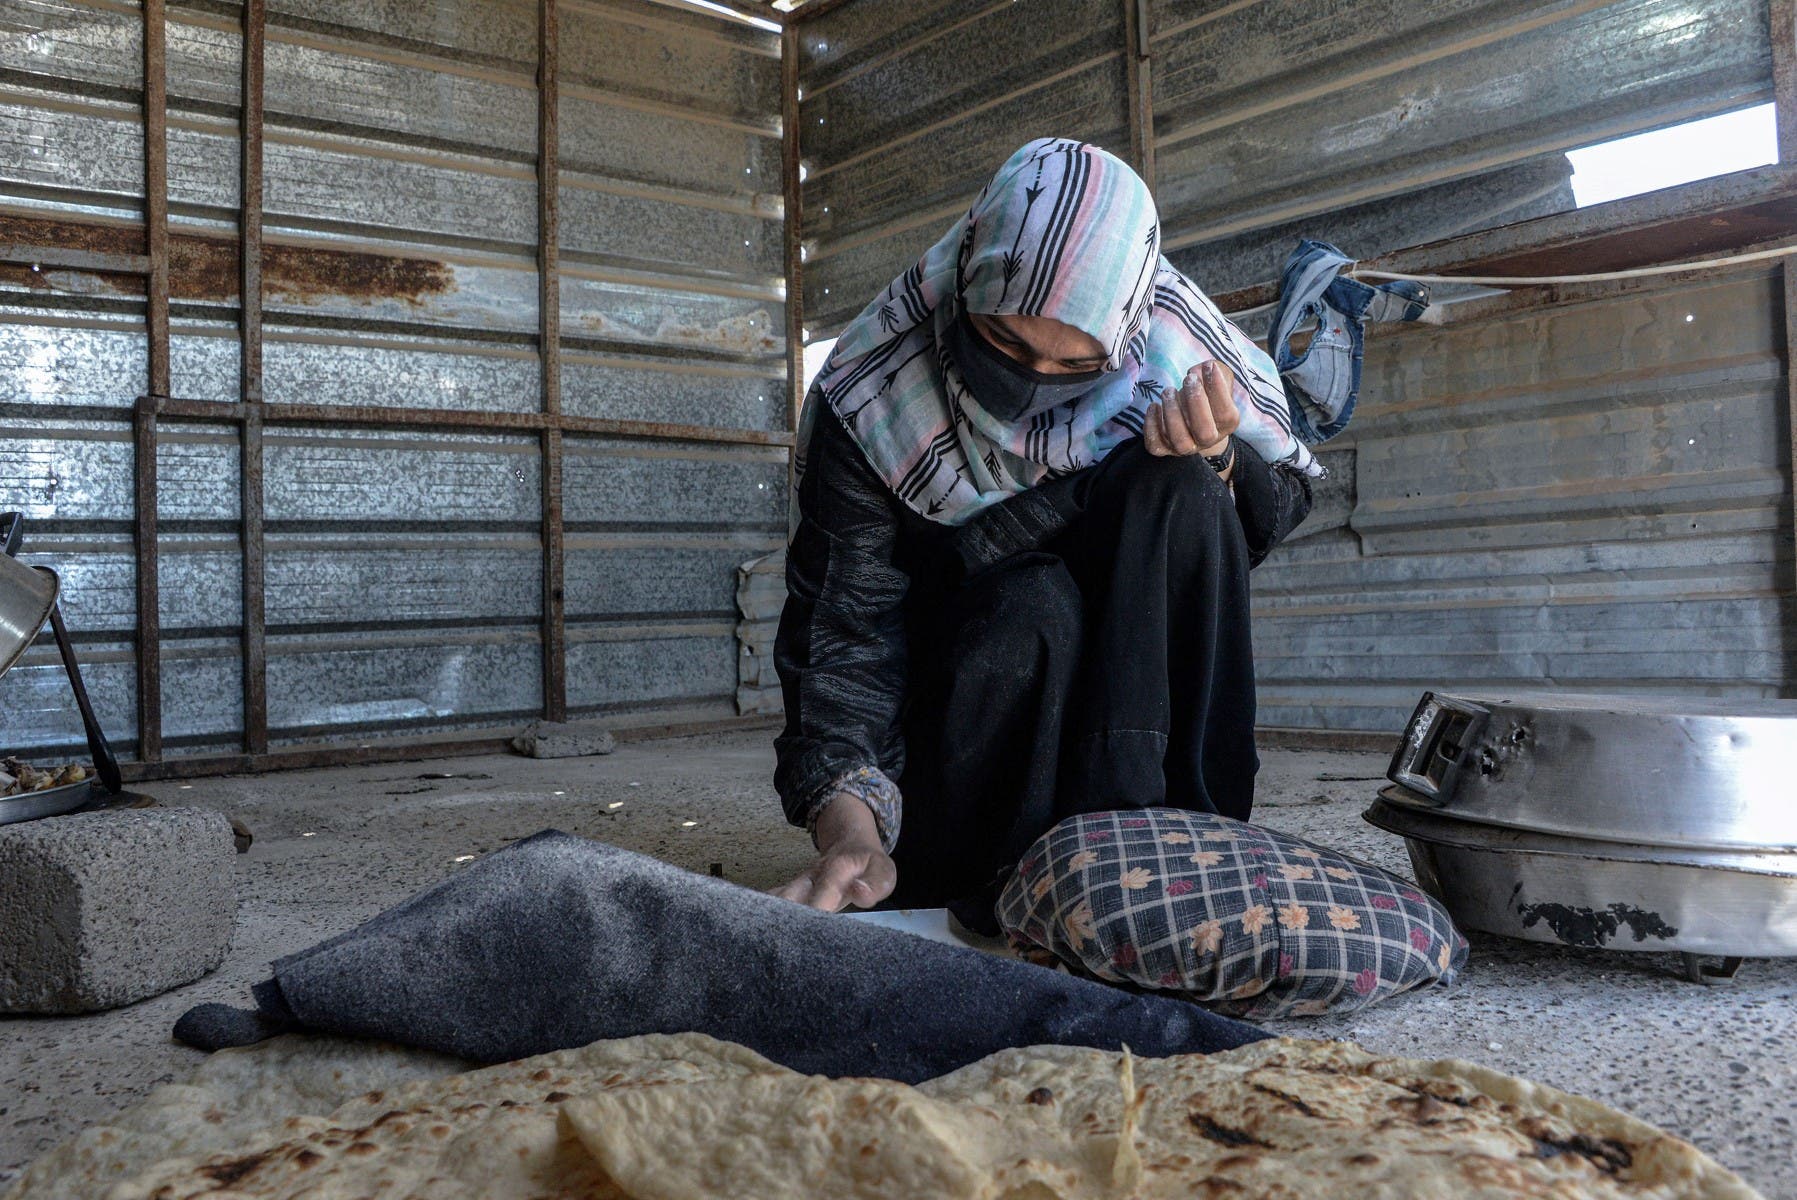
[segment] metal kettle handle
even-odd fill
[[[57,644],[81,715],[88,744],[96,771],[107,791],[115,795],[122,790],[122,776],[115,756],[92,709],[58,604],[52,608],[50,618]]]
[[[7,556],[14,556],[21,542],[23,527],[22,513],[14,512],[0,513],[0,551]]]

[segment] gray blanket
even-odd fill
[[[329,941],[276,962],[272,979],[256,987],[253,1011],[208,1003],[187,1012],[175,1027],[176,1038],[209,1051],[296,1030],[365,1036],[492,1062],[638,1034],[695,1031],[742,1044],[802,1073],[923,1081],[1010,1046],[1056,1043],[1114,1049],[1124,1044],[1146,1056],[1224,1049],[1266,1037],[1256,1028],[1179,1000],[1131,993],[1023,963],[821,913],[597,842],[548,830],[483,858],[445,882]]]

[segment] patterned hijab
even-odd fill
[[[1165,387],[1177,388],[1191,367],[1216,358],[1232,368],[1242,420],[1237,434],[1269,462],[1284,462],[1315,476],[1323,471],[1293,433],[1286,397],[1272,359],[1223,316],[1203,293],[1159,255],[1159,219],[1147,186],[1125,163],[1098,147],[1066,139],[1040,139],[1023,146],[1006,161],[963,218],[845,328],[808,394],[800,424],[795,475],[801,473],[818,402],[829,404],[880,475],[911,509],[939,523],[961,524],[982,509],[1049,479],[1089,466],[1143,430],[1145,409]],[[1091,335],[1106,349],[1106,371],[1081,398],[1007,424],[981,408],[946,349],[949,327],[961,313],[1024,314],[1055,319]]]

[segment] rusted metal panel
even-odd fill
[[[859,68],[865,62],[890,58],[897,50],[917,37],[919,30],[943,25],[949,12],[966,9],[962,0],[857,0],[831,7],[826,16],[813,2],[802,21],[791,23],[799,34],[799,68],[803,82],[823,83]],[[986,8],[1001,8],[1011,0],[988,0]]]

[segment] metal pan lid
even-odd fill
[[[1427,693],[1410,720],[1388,775],[1410,793],[1405,802],[1470,821],[1569,837],[1660,846],[1784,852],[1797,848],[1797,806],[1789,802],[1790,765],[1797,754],[1797,702],[1756,700],[1733,705],[1713,699],[1693,701],[1537,693]]]

